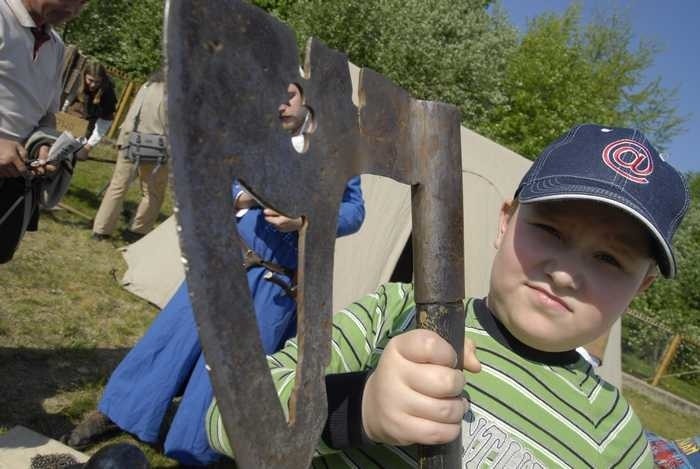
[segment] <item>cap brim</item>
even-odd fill
[[[668,278],[676,277],[676,263],[672,248],[656,226],[648,220],[652,218],[642,209],[642,205],[628,195],[608,184],[598,181],[585,180],[585,185],[578,178],[570,177],[551,177],[538,180],[520,187],[516,195],[519,202],[524,203],[564,200],[589,200],[603,203],[621,209],[641,222],[649,231],[658,246],[656,259],[661,273]]]

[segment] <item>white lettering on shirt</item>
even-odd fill
[[[498,426],[497,422],[492,421],[480,415],[478,417],[469,411],[463,420],[462,434],[463,452],[462,463],[464,468],[481,468],[485,467],[511,469],[536,469],[545,467],[532,453],[525,445]]]

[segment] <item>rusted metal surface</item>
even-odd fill
[[[442,336],[455,338],[454,344],[461,351],[464,322],[450,304],[460,304],[464,295],[459,110],[446,104],[415,100],[380,74],[363,68],[359,81],[360,109],[353,105],[347,57],[312,39],[307,47],[303,78],[300,74],[293,31],[261,10],[239,0],[177,0],[167,5],[167,87],[169,128],[179,224],[189,286],[200,335],[222,416],[239,465],[245,468],[308,468],[327,414],[323,374],[330,357],[333,251],[338,209],[347,179],[362,173],[382,175],[413,186],[414,259],[416,267],[416,299],[419,308],[448,308],[435,323]],[[237,178],[263,203],[289,216],[305,216],[308,222],[300,231],[297,304],[299,357],[289,423],[281,410],[263,353],[235,229],[230,187]],[[297,83],[303,88],[305,104],[313,111],[316,125],[305,154],[296,153],[278,120],[277,105],[286,101],[288,83]],[[439,467],[428,460],[425,467]]]
[[[417,304],[417,318],[419,327],[434,330],[449,341],[456,350],[462,350],[464,345],[464,326],[465,314],[462,300],[450,303]],[[420,468],[441,469],[450,469],[461,467],[462,448],[461,436],[448,444],[429,446],[420,446],[418,450]],[[456,368],[463,368],[463,353],[457,353],[458,361]]]
[[[418,183],[412,189],[412,209],[413,231],[412,242],[414,261],[414,288],[419,327],[433,330],[449,341],[456,351],[462,351],[464,344],[464,310],[462,300],[464,296],[462,179],[459,116],[457,111],[440,103],[416,101],[412,114],[412,142],[414,146],[413,158],[417,165]],[[429,469],[451,469],[461,466],[461,435],[450,444],[419,447],[419,467]],[[458,353],[458,369],[462,367],[462,353]]]

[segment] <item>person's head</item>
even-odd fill
[[[89,0],[23,0],[24,4],[35,23],[40,26],[46,24],[53,26],[61,24],[77,16]]]
[[[83,78],[81,89],[79,94],[82,100],[89,100],[96,104],[99,103],[104,90],[113,86],[111,81],[104,66],[98,62],[90,61],[85,67],[82,74]]]
[[[110,85],[110,81],[105,68],[103,65],[97,62],[88,62],[83,71],[83,86],[85,91],[89,91],[90,93],[94,93],[106,86]]]
[[[300,130],[306,119],[309,111],[304,105],[303,98],[303,92],[300,86],[295,83],[290,83],[287,88],[288,96],[288,101],[280,105],[278,109],[279,117],[283,128],[292,134],[296,134]]]
[[[516,200],[503,204],[496,242],[497,252],[492,268],[488,300],[490,308],[513,335],[527,345],[543,351],[566,351],[590,342],[603,334],[626,309],[633,298],[651,285],[660,271],[665,277],[674,277],[676,268],[671,239],[689,204],[684,177],[663,160],[642,134],[631,129],[607,128],[595,125],[583,125],[575,128],[548,147],[533,164],[516,191]]]

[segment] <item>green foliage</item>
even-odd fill
[[[501,13],[490,15],[483,0],[465,0],[458,2],[447,0],[391,0],[373,1],[351,0],[345,1],[299,0],[292,6],[285,1],[287,19],[297,32],[300,44],[312,35],[331,47],[345,52],[356,65],[372,68],[408,90],[414,97],[447,102],[457,105],[461,109],[463,122],[471,128],[479,129],[483,127],[489,111],[504,102],[506,96],[501,92],[507,58],[515,45],[516,32]]]
[[[674,246],[678,268],[678,276],[672,280],[659,278],[652,287],[632,303],[632,308],[643,313],[695,342],[700,343],[700,262],[700,174],[689,174],[688,181],[689,191],[691,195],[691,203],[685,218],[674,239]],[[636,325],[631,320],[626,322],[623,331],[625,343],[630,343],[642,354],[652,354],[658,357],[659,349],[663,349],[665,341],[659,343],[658,332],[652,327]],[[671,371],[680,372],[700,367],[700,347],[689,345],[680,348]],[[686,379],[700,381],[699,374],[687,375]]]
[[[613,125],[631,125],[643,129],[660,148],[680,131],[683,120],[674,110],[675,90],[663,89],[658,79],[645,83],[640,78],[658,50],[645,42],[633,49],[629,21],[617,14],[598,18],[586,26],[581,25],[580,8],[573,6],[561,16],[546,14],[534,19],[518,44],[515,30],[497,6],[488,12],[489,0],[465,0],[458,2],[447,0],[334,0],[253,0],[255,4],[290,24],[295,29],[300,44],[304,45],[307,37],[314,36],[333,48],[344,51],[355,64],[371,68],[387,76],[418,98],[452,103],[460,108],[464,125],[498,141],[524,155],[534,157],[551,141],[576,122],[598,122]],[[81,16],[67,25],[65,33],[67,42],[77,44],[84,52],[137,77],[143,78],[161,63],[161,41],[163,18],[163,0],[111,0],[90,2]]]
[[[288,18],[298,0],[252,0],[251,3],[259,7],[283,20]]]
[[[663,88],[658,79],[645,83],[642,79],[643,72],[651,63],[657,48],[643,42],[633,48],[631,27],[628,20],[617,14],[596,18],[585,26],[581,23],[580,7],[575,4],[560,16],[553,14],[544,14],[532,20],[516,51],[508,62],[505,84],[506,104],[495,109],[485,130],[486,134],[521,154],[533,158],[550,142],[577,123],[592,122],[618,126],[632,126],[641,129],[660,148],[680,131],[684,118],[677,115],[674,105],[675,91]]]
[[[66,25],[64,32],[64,39],[67,43],[77,45],[84,54],[95,57],[104,64],[112,66],[137,78],[143,79],[162,64],[163,0],[101,0],[89,2],[80,16]]]

